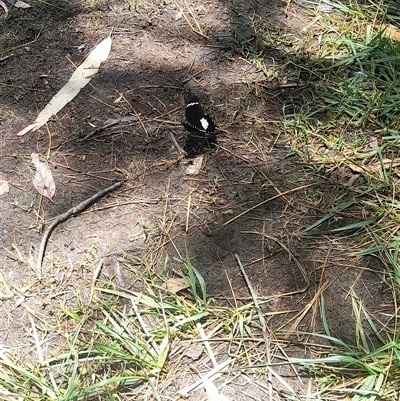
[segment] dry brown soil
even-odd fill
[[[301,85],[290,74],[290,59],[272,42],[257,55],[244,56],[258,48],[251,21],[262,18],[271,33],[294,35],[308,22],[299,6],[278,1],[233,1],[219,0],[179,2],[193,25],[194,20],[188,10],[189,4],[201,26],[204,37],[191,29],[174,1],[32,1],[29,9],[10,8],[9,16],[0,23],[0,174],[10,183],[10,192],[1,196],[0,251],[0,342],[24,357],[34,349],[28,311],[33,311],[45,321],[62,303],[85,302],[98,260],[104,258],[104,270],[113,277],[117,258],[125,252],[135,255],[138,260],[175,270],[173,258],[188,253],[194,265],[204,276],[210,296],[225,304],[232,301],[232,290],[237,299],[250,302],[250,295],[234,256],[238,255],[258,296],[270,299],[263,307],[271,329],[288,330],[294,322],[292,318],[308,304],[325,284],[324,299],[332,335],[353,343],[355,330],[352,303],[357,295],[377,321],[391,295],[383,291],[371,260],[353,258],[352,251],[358,247],[350,240],[341,236],[302,237],[299,231],[326,213],[340,197],[351,196],[351,189],[343,185],[349,177],[310,172],[297,157],[291,157],[290,144],[280,125],[283,107],[290,114],[292,101],[301,101]],[[94,46],[112,31],[112,53],[88,86],[40,131],[17,137],[17,132],[32,122]],[[184,115],[185,97],[189,92],[197,94],[218,125],[218,146],[212,151],[204,154],[200,170],[192,175],[188,169],[195,161],[180,156],[170,137],[171,130],[182,147],[186,134],[181,124]],[[34,267],[43,231],[53,219],[116,181],[124,185],[88,209],[58,226],[52,234],[47,247],[40,281]],[[53,202],[37,194],[32,184],[34,170],[31,153],[39,153],[42,161],[48,160],[57,186]],[[266,399],[263,390],[241,378],[243,387],[229,387],[225,393],[231,400]],[[296,326],[297,330],[316,332],[321,330],[318,307],[314,305]],[[119,285],[131,288],[134,280],[130,272],[123,272]],[[307,394],[306,386],[298,382],[298,394]],[[58,345],[49,343],[46,348],[50,354]],[[113,120],[118,124],[101,129]],[[315,205],[326,204],[326,211]],[[296,260],[305,271],[305,278]]]

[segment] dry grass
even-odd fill
[[[353,85],[346,94],[361,94],[366,87],[341,75],[350,64],[373,68],[373,52],[363,62],[360,55],[379,28],[381,7],[371,14],[354,2],[347,7],[340,5],[333,15],[314,14],[298,37],[277,30],[260,15],[249,16],[239,7],[228,10],[234,42],[226,53],[246,74],[239,84],[224,70],[223,78],[234,82],[222,97],[215,93],[209,103],[220,122],[219,146],[213,154],[204,155],[201,171],[193,177],[186,173],[191,161],[183,160],[176,150],[163,152],[173,145],[165,130],[178,128],[183,96],[172,81],[122,88],[114,97],[94,104],[134,118],[110,131],[93,130],[79,139],[80,153],[90,155],[92,140],[98,149],[118,147],[127,134],[139,150],[123,142],[127,162],[121,170],[126,181],[123,191],[103,204],[78,216],[83,227],[92,233],[90,222],[100,215],[104,237],[123,232],[111,251],[102,239],[81,237],[79,258],[73,257],[58,244],[47,254],[43,279],[16,290],[9,274],[1,277],[1,297],[8,302],[8,321],[12,321],[16,307],[21,309],[30,323],[26,343],[0,355],[0,394],[9,400],[164,399],[188,399],[273,400],[395,399],[398,394],[398,351],[397,296],[399,284],[397,222],[397,119],[373,121],[377,111],[367,102],[368,114],[358,110],[353,114],[333,97],[343,90],[344,81]],[[209,47],[216,29],[192,3],[176,0],[163,10],[180,27],[171,37],[179,52],[163,48],[163,60],[177,60],[192,44],[199,54]],[[29,257],[17,243],[6,253],[27,270],[35,271],[34,252]],[[148,25],[159,10],[159,2],[129,4]],[[201,86],[202,72],[193,59],[185,71],[188,82],[208,95],[207,85]],[[93,35],[104,11],[94,10],[87,18]],[[128,56],[138,60],[141,52],[129,47]],[[277,111],[293,109],[281,123]],[[365,255],[372,255],[382,263],[366,263]],[[271,45],[280,57],[272,61],[269,56]],[[113,8],[108,17],[117,21],[120,14]],[[61,150],[71,141],[70,137],[57,143]],[[41,205],[35,205],[35,214],[42,217]],[[124,28],[121,22],[115,33],[121,36]],[[143,71],[135,71],[130,86]],[[126,62],[125,54],[119,54],[118,62]],[[381,81],[367,90],[379,90]],[[175,97],[163,94],[172,89]],[[366,29],[373,20],[372,31]],[[363,96],[354,103],[362,104]]]

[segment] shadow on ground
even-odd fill
[[[325,212],[313,207],[313,196],[336,199],[350,195],[349,190],[329,176],[322,177],[307,172],[295,157],[290,157],[290,144],[280,128],[281,110],[295,95],[281,84],[288,70],[287,56],[270,42],[262,41],[252,22],[256,18],[265,20],[265,32],[295,31],[304,21],[294,3],[286,13],[277,0],[254,9],[248,4],[217,1],[193,4],[197,20],[204,29],[202,36],[191,29],[174,3],[164,4],[145,3],[136,9],[124,1],[100,2],[90,5],[58,1],[51,4],[34,1],[32,9],[20,10],[13,8],[0,30],[0,102],[1,152],[0,173],[11,183],[10,193],[2,196],[2,229],[0,238],[3,255],[0,271],[15,292],[2,306],[4,313],[2,341],[15,345],[25,342],[27,317],[14,309],[15,298],[23,294],[30,309],[46,311],[45,300],[58,291],[63,292],[61,302],[72,297],[78,287],[91,280],[93,264],[99,258],[106,258],[105,268],[112,277],[115,260],[124,252],[132,252],[139,260],[172,270],[180,268],[172,259],[187,252],[206,280],[210,295],[224,302],[234,299],[250,303],[250,296],[234,256],[238,254],[257,293],[268,300],[264,307],[272,329],[282,328],[312,301],[323,284],[327,310],[333,333],[350,342],[355,331],[349,287],[363,298],[365,306],[373,314],[385,300],[366,261],[352,259],[350,254],[355,245],[342,237],[313,239],[300,237],[299,232]],[[16,133],[34,120],[38,113],[61,87],[95,44],[112,30],[114,36],[112,53],[92,82],[45,127],[38,132],[17,138]],[[170,138],[171,131],[182,146],[186,135],[180,123],[183,117],[184,95],[189,91],[197,93],[219,126],[217,150],[204,155],[201,169],[195,174],[187,173],[194,161],[182,158]],[[123,188],[84,213],[69,220],[55,230],[48,245],[43,271],[45,282],[39,283],[29,258],[36,258],[42,228],[54,218],[116,180],[124,181]],[[40,198],[33,188],[31,180],[34,171],[29,157],[33,151],[48,159],[57,185],[54,203]],[[321,322],[302,319],[296,329],[307,331],[321,331]],[[133,278],[126,272],[123,285],[130,287]],[[119,123],[103,129],[111,120]],[[298,100],[303,97],[295,84]]]

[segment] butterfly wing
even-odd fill
[[[188,131],[192,133],[191,129],[206,133],[214,133],[215,129],[215,125],[211,118],[204,112],[203,108],[196,97],[192,97],[187,104],[185,114],[186,122],[183,124]]]
[[[183,125],[189,133],[185,145],[185,150],[190,157],[198,154],[207,149],[212,148],[215,144],[215,125],[212,119],[205,113],[203,108],[199,102],[197,97],[193,96],[189,100],[186,107],[185,115],[186,121],[182,122]]]

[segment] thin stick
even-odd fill
[[[255,209],[271,201],[288,194],[293,193],[311,186],[316,185],[314,183],[310,184],[309,184],[289,190],[278,194],[274,196],[259,203],[243,212],[231,219],[224,223],[223,227],[227,226],[227,225],[241,217]]]
[[[41,278],[41,272],[45,249],[50,235],[55,228],[55,227],[64,222],[69,218],[74,215],[78,214],[104,196],[110,192],[120,187],[122,184],[121,182],[117,182],[112,185],[100,191],[88,199],[82,202],[76,206],[70,209],[62,215],[58,216],[48,228],[43,235],[39,250],[37,264],[37,272]]]
[[[189,194],[189,195],[187,207],[186,224],[185,229],[185,233],[187,233],[189,228],[190,211],[191,201],[191,197],[192,193]]]
[[[34,339],[36,346],[37,353],[38,359],[40,363],[43,363],[44,359],[43,352],[41,345],[41,344],[36,326],[31,315],[31,313],[34,313],[28,308],[25,309],[28,311],[28,316],[31,323],[32,329],[32,335]]]
[[[96,282],[98,279],[100,275],[101,271],[103,267],[104,262],[104,258],[101,258],[101,259],[98,264],[93,275],[93,281],[92,283],[89,303],[93,302],[92,301],[95,289]]]
[[[309,280],[308,275],[305,269],[298,259],[294,255],[291,251],[285,244],[275,237],[269,235],[265,233],[262,233],[263,236],[277,243],[286,251],[288,255],[290,260],[293,260],[299,269],[301,273],[306,284],[304,288],[300,290],[299,291],[299,292],[303,292],[308,289],[309,285]]]
[[[10,55],[2,57],[1,59],[0,57],[0,62],[2,62],[8,59],[9,58],[13,57],[14,55],[12,52]]]
[[[282,297],[302,293],[308,289],[310,284],[307,272],[303,266],[300,262],[286,245],[278,239],[265,233],[261,233],[256,231],[244,231],[241,233],[245,233],[256,234],[261,235],[275,242],[281,246],[288,254],[289,260],[293,260],[300,271],[302,275],[306,285],[298,290],[287,293],[283,293],[275,296]]]
[[[138,119],[139,122],[147,136],[149,136],[148,132],[144,124],[142,118],[141,120],[140,116],[123,94],[122,93],[122,98],[130,107],[135,115]]]
[[[188,155],[186,151],[179,145],[176,139],[172,130],[169,130],[168,133],[170,137],[171,140],[178,151],[181,154],[187,157]]]
[[[38,40],[39,37],[42,32],[43,28],[42,28],[32,41],[19,45],[10,49],[7,49],[7,51],[13,51],[18,49],[24,47],[28,46],[34,43]]]
[[[266,353],[266,359],[267,365],[271,364],[271,359],[270,348],[271,344],[268,335],[267,330],[268,330],[266,321],[262,311],[259,305],[256,293],[254,291],[250,281],[240,260],[239,256],[235,253],[235,258],[243,275],[248,288],[250,292],[255,306],[257,310],[261,326],[264,342]],[[271,401],[273,400],[272,375],[270,368],[267,366],[269,399]]]
[[[96,129],[89,133],[84,137],[80,139],[79,138],[79,142],[83,142],[90,138],[96,134],[102,131],[119,123],[121,121],[114,121],[101,127],[96,128]]]
[[[199,75],[203,72],[209,70],[209,68],[205,68],[195,73],[188,78],[183,81],[184,84],[195,78],[195,77]]]
[[[189,10],[189,12],[192,16],[194,20],[198,30],[195,29],[195,28],[190,21],[182,8],[178,3],[177,1],[174,1],[175,4],[179,10],[182,16],[185,20],[191,29],[196,33],[205,38],[207,38],[208,37],[204,34],[203,34],[200,26],[196,19],[194,14],[192,10],[191,10],[189,6],[185,1],[185,3]]]

